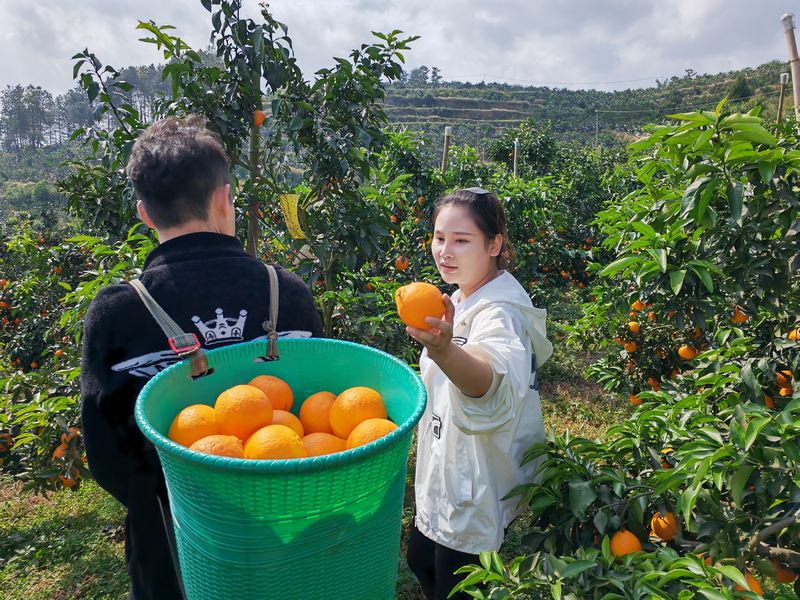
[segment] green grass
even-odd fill
[[[127,591],[122,528],[124,509],[92,481],[84,482],[77,492],[64,491],[45,498],[22,490],[21,484],[6,476],[0,476],[0,589],[4,589],[3,598],[19,600],[125,599]],[[591,357],[556,341],[557,352],[543,370],[542,403],[547,428],[562,433],[567,430],[576,435],[602,438],[609,426],[621,421],[632,410],[623,399],[605,393],[596,385],[585,381],[582,374]],[[418,584],[404,563],[407,532],[413,516],[413,479],[414,457],[412,446],[407,482],[396,598],[400,600],[418,600],[421,596]],[[511,527],[502,553],[505,559],[525,552],[522,538],[529,524],[521,517]],[[556,329],[553,333],[558,340],[562,333]]]
[[[77,492],[66,491],[45,497],[24,492],[20,483],[3,474],[0,478],[0,589],[4,589],[3,597],[9,600],[55,600],[125,598],[127,594],[127,580],[125,574],[123,533],[121,527],[124,517],[123,508],[93,482],[85,482]]]

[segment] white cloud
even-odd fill
[[[492,3],[467,0],[275,0],[269,5],[274,17],[288,25],[300,66],[310,79],[316,69],[330,65],[332,56],[346,56],[350,50],[371,39],[370,31],[403,30],[406,34],[422,36],[407,54],[407,66],[438,65],[446,79],[502,81],[513,83],[544,83],[555,87],[615,89],[653,85],[655,78],[682,74],[687,67],[708,74],[758,64],[774,59],[787,60],[786,45],[780,18],[787,6],[777,0],[746,1],[700,0],[496,0]],[[134,29],[139,19],[177,26],[177,33],[196,48],[206,47],[210,30],[209,15],[197,0],[37,0],[30,2],[0,0],[0,51],[5,58],[0,64],[0,85],[35,83],[57,93],[71,87],[71,55],[87,46],[102,62],[119,67],[156,62],[161,58],[153,46],[137,41],[143,33]],[[244,14],[257,19],[260,10],[256,0],[244,0]]]

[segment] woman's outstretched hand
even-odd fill
[[[449,295],[443,293],[442,297],[445,305],[445,313],[442,319],[438,319],[433,317],[427,317],[426,321],[431,327],[425,330],[407,326],[406,330],[410,337],[424,346],[428,351],[428,356],[437,363],[442,359],[446,357],[452,347],[453,321],[455,309]]]

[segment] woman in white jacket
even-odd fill
[[[506,270],[512,257],[503,207],[494,195],[477,187],[454,192],[439,199],[434,207],[432,253],[443,281],[459,286],[451,299],[444,293],[446,312],[442,319],[428,318],[429,329],[406,328],[410,336],[424,346],[419,362],[429,401],[418,428],[415,483],[416,515],[409,541],[407,561],[429,600],[445,599],[461,577],[452,573],[461,566],[478,562],[478,553],[500,549],[506,527],[519,513],[518,499],[501,500],[512,488],[533,478],[536,464],[519,466],[527,448],[545,439],[536,372],[553,352],[545,330],[546,310],[534,308],[525,290]]]

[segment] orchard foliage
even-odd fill
[[[597,218],[606,248],[617,256],[609,265],[594,264],[591,269],[601,276],[574,334],[594,337],[613,350],[589,372],[609,387],[625,390],[637,407],[630,420],[611,429],[605,442],[556,436],[530,450],[527,460],[542,460],[540,480],[511,492],[530,507],[532,523],[527,542],[535,553],[508,566],[491,561],[471,570],[472,583],[497,581],[489,589],[513,593],[546,585],[555,597],[731,598],[744,595],[745,577],[794,579],[791,569],[800,570],[800,396],[797,383],[800,355],[796,333],[800,305],[797,178],[800,156],[794,136],[774,135],[755,112],[730,115],[722,102],[715,111],[675,115],[676,124],[650,127],[650,135],[631,146],[631,164],[639,183],[626,197],[612,199]],[[644,549],[616,559],[609,556],[607,543],[624,529],[634,534]],[[676,520],[670,535],[658,534],[652,519],[667,515]],[[622,561],[625,574],[610,574]]]

